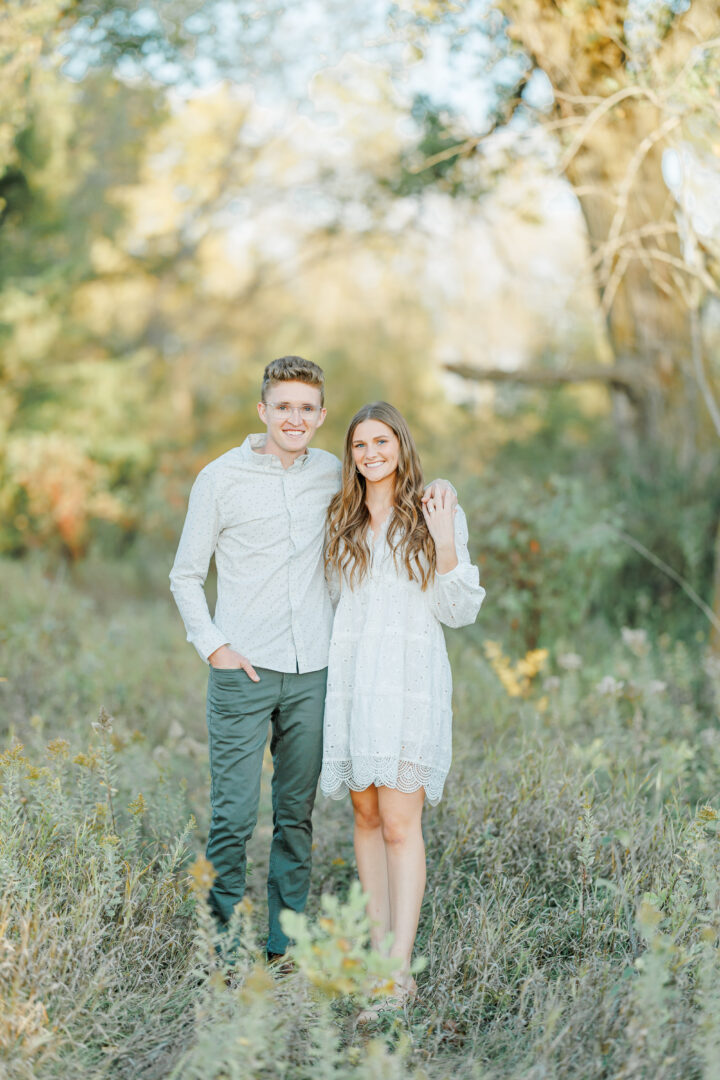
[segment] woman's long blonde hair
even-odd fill
[[[401,559],[410,579],[418,581],[424,591],[434,575],[436,562],[435,548],[422,512],[423,476],[419,457],[406,421],[397,409],[388,403],[381,401],[364,405],[351,420],[345,440],[342,487],[330,503],[327,522],[325,564],[329,571],[337,570],[345,575],[351,586],[360,582],[368,570],[370,554],[368,539],[370,516],[366,503],[366,482],[355,466],[352,449],[355,430],[360,423],[372,419],[386,424],[398,438],[399,448],[397,471],[395,476],[394,507],[387,533],[387,542],[393,553],[396,567]]]

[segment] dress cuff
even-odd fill
[[[445,582],[455,580],[460,574],[461,568],[461,564],[459,561],[456,566],[449,571],[442,573],[436,570],[436,577]]]

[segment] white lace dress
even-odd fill
[[[330,647],[324,725],[324,742],[321,791],[332,798],[341,798],[349,788],[360,791],[375,783],[410,793],[424,786],[429,803],[438,803],[451,762],[452,708],[452,679],[441,623],[454,627],[474,623],[485,595],[476,566],[471,564],[467,548],[468,532],[464,512],[459,508],[454,522],[458,566],[446,574],[438,574],[425,592],[402,568],[397,571],[386,538],[389,518],[376,539],[371,532],[372,560],[367,576],[352,590],[344,577],[328,581],[333,603],[337,602]]]

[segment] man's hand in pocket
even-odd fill
[[[214,651],[208,658],[209,665],[219,670],[235,670],[242,669],[252,681],[256,682],[260,681],[259,677],[249,660],[233,649],[228,645],[223,645]]]

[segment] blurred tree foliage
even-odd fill
[[[130,376],[147,360],[136,347],[114,299],[116,332],[102,337],[87,312],[86,295],[90,281],[116,281],[120,267],[113,240],[122,220],[118,207],[106,199],[108,178],[129,180],[136,174],[142,145],[127,133],[151,128],[160,115],[156,93],[146,88],[127,94],[104,72],[78,86],[61,79],[52,51],[62,13],[61,4],[49,2],[34,5],[8,4],[0,19],[8,79],[2,87],[13,107],[5,112],[1,190],[0,334],[3,338],[0,407],[4,452],[0,466],[1,548],[19,551],[28,543],[58,542],[73,558],[84,551],[92,519],[111,520],[128,528],[134,513],[127,491],[142,481],[149,467],[148,447],[137,427],[148,419],[142,383]],[[137,286],[137,269],[123,266],[125,288]]]
[[[649,4],[623,0],[556,5],[552,0],[500,0],[481,16],[475,0],[448,4],[420,2],[403,5],[403,28],[420,56],[431,48],[433,37],[442,34],[460,54],[468,37],[484,33],[493,44],[477,73],[478,86],[490,81],[496,97],[483,130],[473,131],[457,112],[437,106],[425,129],[434,134],[432,147],[425,135],[413,157],[406,156],[403,172],[417,184],[442,184],[443,190],[461,194],[467,185],[467,161],[478,158],[489,179],[510,167],[513,159],[531,154],[569,182],[583,212],[591,254],[585,272],[592,277],[606,334],[598,349],[599,363],[619,368],[623,384],[615,386],[624,403],[617,416],[620,435],[674,443],[680,462],[693,463],[717,438],[706,409],[698,409],[698,370],[693,366],[692,315],[708,298],[720,295],[720,249],[717,236],[701,226],[702,207],[693,177],[706,160],[711,167],[720,152],[720,63],[716,37],[720,5],[716,0],[658,0]],[[551,140],[538,142],[538,128]]]
[[[479,19],[475,0],[448,3],[419,1],[398,5],[398,21],[421,57],[440,33],[460,52],[468,35],[485,32],[494,42],[477,82],[495,77],[496,103],[484,130],[474,131],[450,109],[443,112],[445,130],[435,134],[435,146],[428,155],[424,140],[403,170],[447,191],[462,192],[468,160],[479,157],[489,171],[508,168],[512,159],[532,153],[568,182],[582,208],[590,255],[584,273],[593,280],[603,335],[598,342],[596,365],[584,368],[588,379],[612,386],[616,430],[620,442],[647,480],[663,486],[663,467],[693,479],[712,476],[720,463],[720,400],[703,347],[702,321],[705,308],[720,295],[720,240],[716,229],[708,228],[702,180],[705,171],[716,174],[720,148],[720,55],[717,32],[720,4],[715,0],[656,0],[650,3],[619,0],[557,4],[552,0],[499,0]],[[470,378],[562,383],[577,376],[560,361],[553,371],[486,371],[458,363],[454,369]],[[720,521],[715,528],[715,617],[720,623]],[[548,138],[538,142],[538,129]]]
[[[347,418],[368,394],[408,399],[409,416],[426,431],[442,413],[425,353],[429,329],[407,273],[395,273],[397,254],[378,224],[385,210],[372,176],[395,152],[395,112],[372,85],[374,125],[368,127],[356,108],[348,121],[355,151],[343,174],[327,144],[308,151],[310,132],[257,107],[249,90],[227,82],[188,99],[172,99],[158,80],[119,78],[116,65],[124,55],[185,57],[182,23],[194,5],[155,5],[172,16],[170,24],[138,20],[136,5],[75,3],[65,7],[48,1],[29,14],[22,4],[10,4],[0,18],[9,78],[0,183],[2,198],[0,293],[2,455],[0,459],[0,550],[18,553],[39,545],[78,559],[98,533],[130,541],[139,528],[172,539],[192,471],[258,424],[254,408],[262,367],[273,355],[306,350],[324,365],[333,391],[333,416],[322,437],[337,450]],[[75,31],[80,37],[69,52],[99,43],[111,53],[73,82],[60,69]],[[381,312],[371,310],[369,298],[377,295],[379,274],[388,278]],[[349,94],[341,80],[320,88],[328,99]],[[330,302],[318,306],[320,290]]]
[[[544,406],[525,399],[507,425],[516,432],[525,414],[536,422],[525,438],[510,437],[490,455],[476,481],[461,485],[481,572],[493,601],[477,634],[496,634],[517,652],[555,641],[571,647],[574,638],[593,618],[612,625],[644,626],[658,634],[668,631],[687,640],[708,630],[707,618],[667,572],[650,562],[637,543],[683,578],[684,584],[700,598],[711,596],[714,530],[720,509],[720,495],[713,477],[697,472],[689,475],[679,467],[670,449],[654,452],[652,465],[622,452],[609,422],[585,418],[565,392],[556,388],[544,395]]]
[[[607,530],[633,530],[703,593],[710,577],[708,519],[719,511],[709,486],[715,455],[700,422],[688,313],[700,307],[716,273],[710,244],[695,245],[699,262],[690,258],[687,208],[663,185],[659,152],[682,134],[695,148],[712,146],[714,52],[678,53],[687,63],[641,67],[616,47],[630,33],[619,4],[556,8],[540,3],[500,11],[473,4],[402,4],[392,8],[392,32],[421,52],[439,27],[461,43],[471,31],[485,35],[492,90],[486,131],[473,132],[433,94],[416,96],[411,119],[421,134],[415,148],[397,134],[406,118],[389,85],[388,71],[347,64],[313,79],[318,108],[335,117],[334,140],[353,149],[343,157],[304,120],[260,107],[240,76],[272,60],[273,26],[284,5],[232,4],[245,46],[234,54],[238,77],[191,94],[199,61],[213,52],[217,72],[232,63],[215,3],[44,0],[31,6],[10,1],[0,14],[0,51],[6,77],[0,89],[0,427],[0,550],[18,554],[40,545],[79,559],[96,536],[124,545],[141,532],[153,541],[173,542],[192,472],[256,426],[254,404],[263,364],[286,351],[306,352],[325,367],[332,396],[331,414],[318,443],[338,451],[347,418],[368,397],[386,397],[401,405],[443,472],[455,476],[460,462],[473,477],[467,499],[499,611],[529,647],[556,627],[621,601],[628,618],[663,608],[666,585]],[[576,421],[568,404],[511,408],[507,420],[487,409],[460,411],[442,399],[431,362],[444,295],[436,273],[432,311],[420,286],[421,269],[439,255],[437,234],[407,229],[427,193],[437,189],[463,207],[482,203],[522,156],[535,156],[572,181],[586,218],[598,308],[607,317],[598,359],[627,369],[634,396],[623,392],[615,412],[624,433],[633,410],[648,422],[644,433],[672,446],[670,454],[636,446],[622,458],[600,422]],[[674,40],[688,41],[683,17],[669,10],[647,53],[650,61]],[[532,107],[528,91],[534,68],[546,70],[555,91],[551,105]],[[561,357],[540,358],[545,369],[573,362],[571,343]],[[683,460],[700,451],[692,483],[683,480]],[[562,604],[570,591],[583,597],[570,621]],[[538,120],[555,142],[536,139]],[[608,594],[610,577],[624,587]],[[512,402],[512,386],[496,399]],[[560,444],[575,429],[575,446]]]

